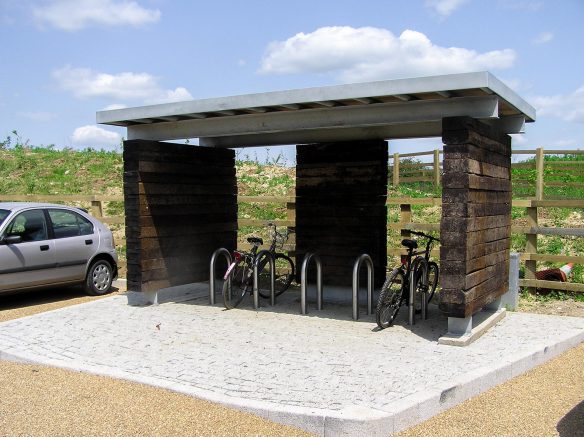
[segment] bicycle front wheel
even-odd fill
[[[234,263],[236,264],[232,267],[228,277],[224,281],[222,293],[223,295],[224,305],[226,309],[232,309],[238,306],[245,296],[245,294],[251,290],[253,279],[251,273],[253,272],[243,259],[242,259]]]
[[[275,253],[275,296],[279,296],[288,289],[295,275],[295,269],[293,261],[287,256],[280,253]],[[260,270],[258,273],[258,281],[259,279],[258,291],[261,296],[266,299],[270,298],[270,265],[267,258],[260,262]]]
[[[435,293],[439,279],[439,268],[436,262],[430,261],[428,264],[428,291],[429,295],[428,300],[429,304]]]
[[[403,300],[402,288],[405,282],[404,274],[398,267],[392,271],[389,277],[385,282],[380,292],[375,312],[376,316],[376,323],[381,330],[391,326],[395,320]]]

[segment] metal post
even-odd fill
[[[275,305],[275,258],[273,253],[268,250],[262,250],[256,255],[256,259],[254,264],[253,281],[253,299],[254,309],[258,310],[259,306],[259,272],[258,270],[259,264],[263,256],[267,257],[270,264],[270,305],[273,306]]]
[[[209,293],[209,299],[210,305],[215,305],[215,289],[216,267],[216,263],[217,259],[220,255],[224,255],[229,267],[233,261],[231,254],[226,248],[218,248],[212,255],[210,263],[210,270]]]
[[[364,260],[367,266],[368,274],[367,301],[367,314],[372,315],[372,295],[374,279],[374,269],[372,260],[370,256],[366,254],[361,254],[356,260],[353,269],[353,286],[352,293],[353,315],[353,320],[358,320],[359,317],[358,304],[359,276],[361,266]]]
[[[414,300],[415,294],[415,275],[420,263],[421,265],[422,263],[424,271],[422,272],[423,276],[427,281],[428,269],[428,265],[425,259],[421,257],[418,257],[414,259],[410,274],[410,278],[409,303],[409,325],[415,325],[415,304]],[[425,300],[425,293],[423,293],[422,299]]]
[[[427,293],[426,291],[422,293],[421,300],[421,314],[422,320],[426,320],[427,318]]]
[[[316,253],[309,252],[305,256],[301,268],[301,312],[303,315],[307,314],[307,270],[311,259],[314,259],[317,269],[317,309],[322,311],[323,305],[322,271],[322,266],[320,256]]]
[[[507,293],[503,294],[501,298],[501,306],[511,311],[515,311],[518,305],[519,279],[519,272],[520,254],[515,252],[511,252],[509,258],[509,288]]]

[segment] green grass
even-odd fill
[[[121,186],[123,167],[122,157],[120,152],[88,149],[78,151],[70,149],[58,150],[53,147],[33,147],[9,137],[0,144],[0,193],[13,194],[121,194],[122,190]]]
[[[120,152],[90,149],[80,150],[67,149],[59,150],[52,146],[31,146],[20,137],[17,132],[0,142],[0,194],[88,194],[122,195],[123,160]],[[239,194],[258,196],[286,196],[295,184],[295,173],[293,168],[287,167],[282,155],[273,157],[269,155],[263,163],[252,157],[237,155],[236,166]],[[538,253],[580,255],[584,253],[584,238],[548,236],[538,236]],[[584,210],[568,208],[540,208],[539,222],[541,226],[575,227],[581,224]],[[239,205],[238,217],[267,220],[286,219],[286,206],[280,203],[266,204],[244,202]],[[442,189],[426,182],[419,182],[394,187],[388,183],[388,197],[441,197]],[[424,223],[440,223],[441,207],[416,206],[412,206],[412,221]],[[514,185],[514,197],[533,196],[536,176],[535,169],[512,169],[512,179],[527,179],[531,185],[529,190]],[[557,171],[546,165],[545,170],[545,181],[584,182],[584,171]],[[565,196],[571,198],[584,198],[584,188],[566,186],[560,187],[546,187],[545,196]],[[569,162],[584,161],[584,156],[578,155],[554,156],[545,155],[545,162]],[[105,214],[109,216],[122,215],[124,210],[123,202],[108,202],[105,206]],[[514,224],[526,226],[526,209],[514,207],[511,214]],[[513,234],[511,243],[513,251],[525,251],[526,237],[521,234]],[[399,247],[401,239],[400,231],[388,230],[388,240],[390,247]],[[399,205],[388,206],[388,222],[395,223],[400,220]],[[245,227],[240,230],[240,238],[254,234],[264,236],[264,230],[256,227]],[[572,282],[584,282],[584,266],[575,265],[573,271]],[[561,267],[556,263],[538,263],[539,268]],[[534,165],[534,158],[523,161]],[[125,253],[125,246],[119,249]]]
[[[553,163],[560,164],[565,163],[582,162],[584,166],[584,155],[544,155],[544,183],[560,183],[563,185],[557,186],[544,186],[544,197],[556,197],[580,199],[584,198],[584,187],[577,187],[566,185],[571,182],[584,183],[584,173],[582,166],[572,166],[579,167],[572,170],[558,169],[553,166]],[[512,181],[525,180],[529,182],[529,187],[514,185],[514,198],[520,198],[531,197],[535,195],[535,184],[537,176],[535,168],[535,157],[521,161],[521,164],[531,164],[533,168],[512,168]]]

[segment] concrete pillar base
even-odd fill
[[[448,333],[455,335],[463,335],[470,334],[472,330],[472,316],[464,318],[448,317]]]
[[[154,305],[158,305],[158,291],[146,291],[148,292],[143,292],[146,300],[147,304]]]
[[[495,311],[490,311],[486,309],[466,318],[460,318],[448,317],[448,332],[437,340],[439,344],[454,346],[467,346],[479,338],[503,318],[506,316],[506,308],[500,308]]]

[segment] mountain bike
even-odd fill
[[[263,239],[258,237],[250,237],[246,240],[253,246],[249,252],[233,251],[233,261],[229,266],[224,276],[223,293],[224,306],[228,309],[232,309],[238,306],[246,294],[253,294],[253,282],[254,264],[258,262],[258,291],[260,296],[264,298],[270,298],[270,264],[267,255],[258,259],[258,248],[263,245]],[[288,229],[284,232],[279,232],[275,224],[268,223],[272,237],[272,242],[267,250],[273,254],[275,259],[275,296],[279,296],[288,289],[295,275],[295,266],[291,258],[284,254],[276,251],[276,249],[281,249],[292,231]]]
[[[439,239],[421,232],[408,231],[412,234],[426,239],[426,249],[417,252],[418,244],[417,240],[409,239],[402,240],[401,244],[407,248],[407,255],[401,255],[401,265],[393,270],[385,282],[380,292],[376,308],[376,322],[381,330],[392,325],[396,318],[400,307],[404,304],[410,306],[410,284],[413,283],[414,291],[414,302],[416,303],[427,297],[427,304],[431,301],[435,293],[439,278],[439,268],[437,263],[430,260],[431,248],[435,241],[439,243]]]

